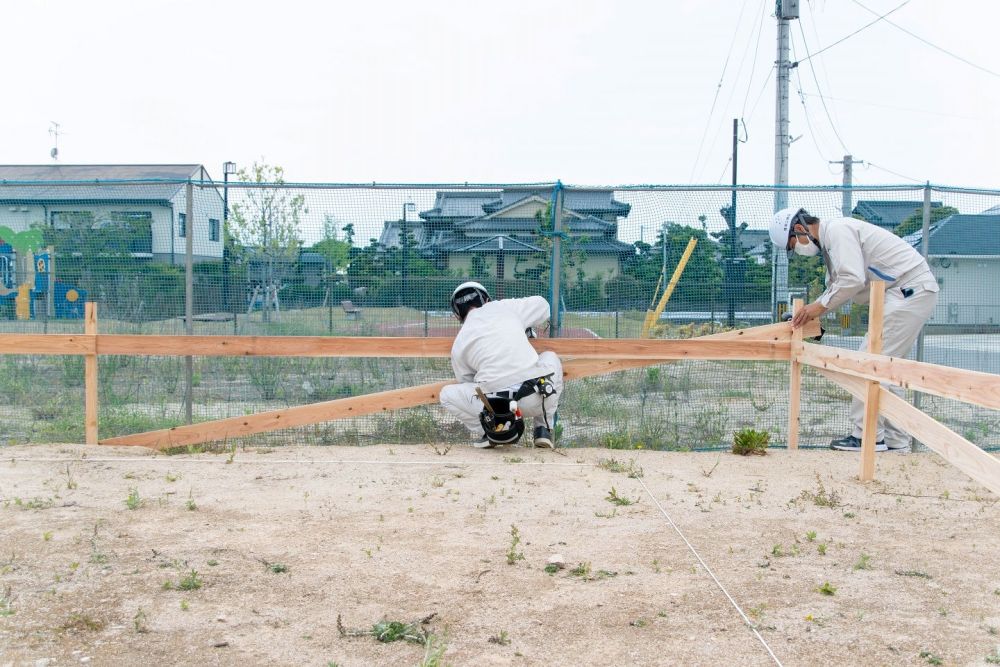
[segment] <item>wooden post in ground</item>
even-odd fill
[[[875,463],[875,450],[878,425],[880,385],[878,381],[869,381],[866,388],[865,409],[862,442],[862,457],[860,473],[860,481],[870,481],[874,479]],[[868,339],[868,352],[881,355],[883,338],[883,321],[885,286],[884,281],[872,281],[870,288]]]
[[[803,327],[799,327],[792,330],[790,367],[788,429],[788,450],[797,450],[799,442],[801,383],[801,364],[798,360],[798,355],[802,353]],[[799,312],[804,306],[804,301],[796,298],[793,303],[793,313]]]
[[[85,376],[84,380],[85,392],[85,442],[89,445],[98,445],[98,363],[95,345],[93,353],[85,355]],[[89,335],[97,335],[97,327],[96,302],[85,302],[84,334]]]

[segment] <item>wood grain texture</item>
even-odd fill
[[[874,477],[875,467],[876,441],[879,413],[879,382],[869,381],[865,397],[865,407],[862,440],[861,463],[859,477],[861,481],[871,481]],[[880,354],[882,350],[885,286],[884,281],[872,281],[870,285],[868,339],[868,351],[873,354]]]
[[[788,430],[787,441],[789,451],[798,450],[800,425],[801,371],[801,363],[797,360],[797,356],[801,351],[803,336],[803,328],[792,329],[791,336],[791,348],[789,389]],[[793,304],[793,313],[798,311],[804,307],[804,299],[794,299]]]
[[[886,417],[918,439],[929,448],[977,482],[1000,496],[1000,460],[988,453],[942,424],[884,388],[879,387],[881,412]],[[819,369],[821,374],[856,397],[864,399],[869,385],[865,380],[849,375]]]
[[[85,356],[84,379],[85,409],[85,441],[87,445],[98,444],[98,361],[96,348]],[[86,302],[85,306],[84,327],[86,335],[93,337],[97,335],[97,304],[93,302]]]
[[[93,354],[96,349],[96,338],[90,335],[82,334],[0,334],[0,354],[51,355],[80,355]]]
[[[799,359],[802,363],[818,368],[846,374],[864,379],[897,385],[901,387],[994,409],[1000,409],[1000,376],[993,374],[954,368],[899,358],[841,349],[805,343]]]

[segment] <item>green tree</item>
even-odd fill
[[[673,293],[672,300],[696,302],[702,304],[716,300],[719,296],[722,283],[722,271],[717,258],[719,250],[717,245],[704,230],[675,223],[668,223],[666,230],[666,262],[667,272],[666,281],[670,279],[691,237],[699,240]],[[655,246],[640,241],[635,243],[636,253],[623,264],[623,274],[635,278],[644,283],[642,290],[651,295],[662,272],[664,234],[661,227]]]
[[[896,235],[903,237],[922,229],[923,219],[923,213],[922,209],[916,209],[915,212],[901,223],[893,230]],[[931,227],[944,218],[960,213],[958,209],[949,206],[931,207],[929,220]]]
[[[303,196],[281,187],[285,183],[283,169],[278,166],[254,163],[250,169],[241,169],[238,173],[239,180],[263,186],[246,189],[244,201],[232,205],[226,229],[247,261],[259,268],[250,274],[258,279],[265,293],[263,312],[265,321],[270,321],[270,312],[283,278],[292,271],[302,244],[299,235],[299,226],[302,216],[308,213]]]
[[[340,240],[338,236],[337,221],[327,213],[324,217],[324,238],[312,246],[312,250],[322,255],[326,260],[330,268],[335,271],[340,271],[346,269],[350,261],[351,244],[345,240]]]

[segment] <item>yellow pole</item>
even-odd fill
[[[659,277],[648,309],[647,309],[642,330],[643,332],[647,331],[653,325],[653,313],[659,292],[663,277],[662,272]]]
[[[658,321],[678,282],[684,270],[686,265],[692,254],[697,243],[697,237],[690,238],[685,250],[681,257],[663,294],[651,319],[647,320],[649,326],[644,326],[641,338],[648,338],[652,324]]]

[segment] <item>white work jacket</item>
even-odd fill
[[[924,258],[909,243],[887,230],[855,218],[834,218],[820,222],[819,239],[826,268],[826,289],[817,301],[828,309],[835,309],[849,300],[859,303],[867,303],[869,282],[873,280],[885,280],[888,289],[895,287],[905,288],[918,286],[927,291],[937,292],[939,288]]]
[[[504,389],[514,384],[546,375],[548,371],[538,366],[538,355],[530,343],[525,332],[526,328],[541,326],[549,317],[549,303],[541,296],[491,301],[469,312],[452,346],[451,363],[458,382],[477,382],[487,393]]]

